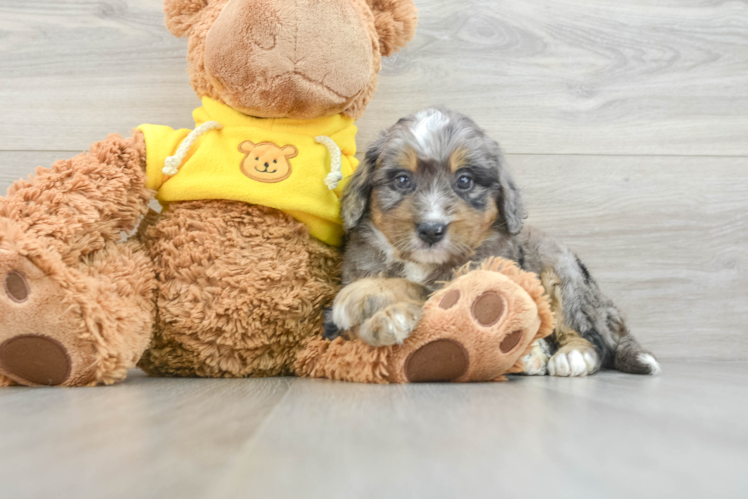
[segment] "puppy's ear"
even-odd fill
[[[357,226],[361,221],[368,207],[373,188],[373,176],[377,162],[384,148],[386,136],[385,132],[382,132],[379,137],[370,147],[366,153],[364,162],[355,172],[346,186],[343,195],[341,205],[341,215],[344,222],[344,229],[348,232]]]
[[[182,37],[188,34],[193,25],[198,18],[198,13],[207,6],[207,0],[164,0],[165,23],[168,30],[174,35],[178,37]]]
[[[520,191],[513,178],[498,144],[496,141],[491,140],[492,154],[497,162],[496,166],[498,170],[500,188],[497,197],[497,204],[502,224],[500,225],[510,234],[515,235],[521,232],[526,216],[523,200]]]
[[[388,56],[405,46],[414,36],[417,23],[417,10],[412,0],[366,0],[374,15],[375,25],[380,43],[380,51],[383,56]]]

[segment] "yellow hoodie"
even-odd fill
[[[352,119],[339,115],[309,120],[256,118],[245,115],[206,96],[202,106],[193,112],[197,130],[175,130],[165,126],[145,124],[138,127],[145,135],[147,163],[147,186],[157,191],[157,198],[163,205],[175,201],[225,199],[267,206],[281,210],[307,225],[313,236],[330,245],[341,245],[343,232],[340,216],[340,199],[345,182],[357,167],[355,136],[357,131]]]

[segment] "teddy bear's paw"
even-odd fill
[[[522,374],[531,376],[536,375],[546,375],[549,356],[548,344],[542,339],[538,339],[532,343],[532,349],[530,353],[522,357],[524,368]]]
[[[73,371],[73,362],[64,341],[67,336],[65,324],[68,315],[63,304],[63,292],[58,284],[26,258],[14,252],[0,252],[0,279],[2,286],[0,293],[0,373],[21,385],[62,385],[69,379]]]
[[[408,382],[451,382],[460,378],[468,371],[470,364],[470,356],[462,344],[452,339],[437,339],[424,345],[409,355],[405,362],[405,375]]]
[[[371,345],[376,347],[400,344],[406,339],[415,328],[423,313],[422,305],[404,302],[400,302],[387,307],[374,314],[371,318],[362,324],[359,330],[359,338]]]
[[[594,349],[590,346],[565,346],[560,348],[558,352],[554,354],[548,362],[548,374],[552,376],[565,377],[580,377],[590,375],[594,373],[598,370],[600,365],[598,356]]]
[[[0,387],[8,387],[14,385],[14,382],[10,379],[2,375],[0,375]]]

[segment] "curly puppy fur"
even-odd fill
[[[540,275],[549,269],[557,279],[554,290],[549,290],[563,309],[554,348],[563,350],[574,344],[585,345],[596,359],[590,373],[602,366],[633,373],[659,373],[659,367],[651,354],[640,346],[630,334],[619,310],[601,291],[587,269],[575,254],[555,240],[535,229],[524,227],[525,214],[521,196],[496,142],[466,116],[442,108],[431,108],[402,119],[379,137],[367,152],[365,163],[354,175],[344,194],[343,215],[348,236],[342,279],[345,286],[367,277],[404,278],[418,284],[430,293],[452,279],[456,267],[497,256],[513,260],[523,269]],[[342,304],[337,302],[326,322],[326,334],[333,338],[339,331],[355,327],[354,322],[342,320],[360,316],[361,301]],[[368,304],[377,303],[377,298],[365,298]]]

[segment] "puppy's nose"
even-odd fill
[[[442,223],[425,222],[417,225],[417,229],[418,237],[423,241],[429,244],[433,244],[442,240],[446,232],[447,225]]]

